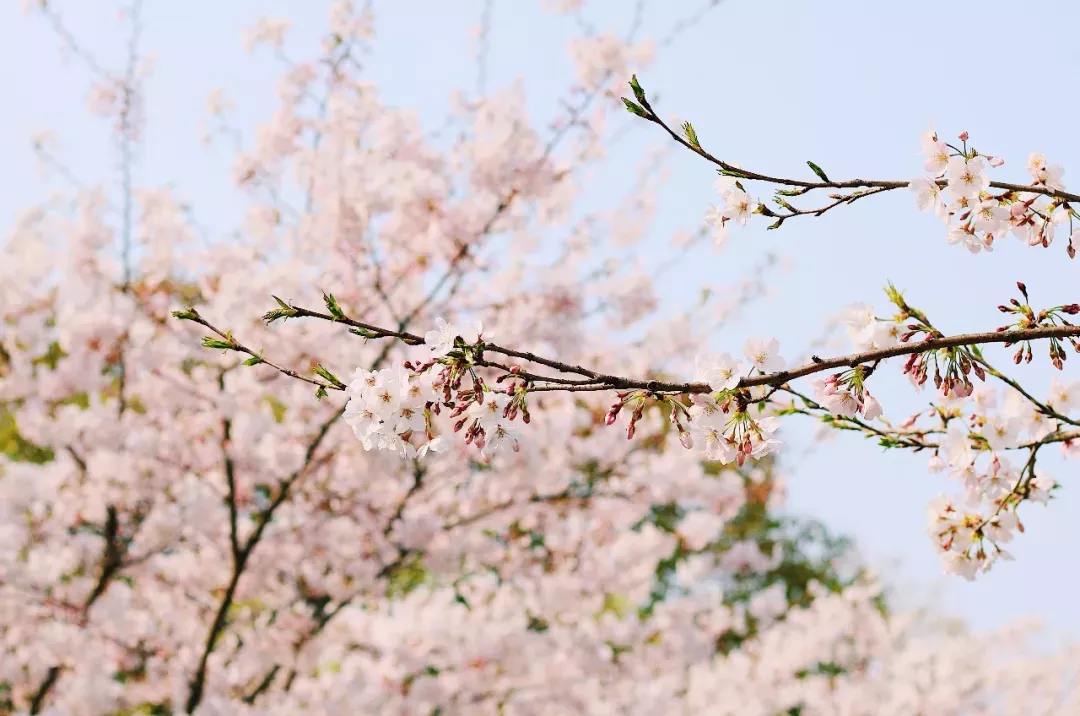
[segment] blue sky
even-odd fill
[[[1080,8],[1064,0],[1020,4],[1003,0],[868,2],[864,0],[726,0],[639,76],[663,112],[692,120],[706,148],[723,158],[766,173],[811,177],[803,162],[813,159],[833,177],[907,179],[920,173],[919,138],[930,122],[946,137],[967,129],[980,150],[1007,158],[995,177],[1024,182],[1027,153],[1038,150],[1066,168],[1065,185],[1080,176],[1080,147],[1071,139],[1078,105],[1069,87],[1070,70],[1080,66],[1080,49],[1071,36]],[[1015,280],[1025,280],[1035,302],[1052,305],[1080,300],[1080,263],[1068,260],[1061,244],[1042,251],[1007,240],[993,254],[974,256],[948,244],[937,219],[917,212],[907,192],[897,192],[766,232],[763,222],[736,232],[724,253],[703,252],[662,284],[663,298],[674,306],[691,299],[682,286],[734,282],[768,250],[790,257],[795,271],[776,277],[772,298],[704,342],[737,350],[748,335],[776,335],[791,356],[819,333],[824,318],[855,299],[883,306],[881,287],[891,279],[946,332],[988,329],[1000,321],[994,307],[1013,295]],[[1078,468],[1051,456],[1044,465],[1066,487],[1051,507],[1028,506],[1021,514],[1029,530],[1012,547],[1017,560],[972,584],[943,577],[924,530],[926,501],[950,483],[925,471],[926,457],[889,453],[848,434],[789,464],[790,510],[822,518],[832,529],[853,535],[871,562],[887,566],[901,596],[916,601],[938,594],[945,608],[985,627],[1031,613],[1059,628],[1080,634],[1075,602],[1080,497],[1071,481]],[[144,44],[158,58],[149,93],[149,128],[136,174],[136,183],[174,182],[205,224],[225,231],[238,215],[230,189],[231,154],[199,146],[208,90],[219,84],[233,98],[240,127],[267,116],[280,66],[264,52],[249,57],[241,45],[242,31],[261,15],[293,17],[297,28],[286,49],[297,57],[312,46],[324,20],[327,1],[146,2]],[[50,128],[60,140],[59,153],[77,176],[91,182],[115,176],[104,124],[81,111],[87,74],[78,62],[63,60],[55,37],[39,18],[22,16],[15,2],[0,5],[0,42],[8,69],[0,78],[5,110],[0,116],[0,224],[6,232],[19,210],[47,196],[51,185],[38,179],[28,139],[33,131]],[[480,21],[480,1],[375,0],[378,36],[367,66],[389,104],[416,108],[433,128],[444,117],[451,88],[476,84],[468,32]],[[575,30],[570,20],[540,13],[535,2],[495,0],[488,87],[525,77],[532,111],[549,118],[571,76],[564,46]],[[693,156],[676,152],[643,260],[661,261],[673,230],[696,227],[712,195],[713,169]],[[123,30],[102,4],[52,0],[91,50],[112,68],[122,64]],[[591,190],[590,202],[611,204],[627,187],[625,176],[663,137],[637,122]],[[652,1],[645,16],[645,31],[658,36],[701,5],[695,0]],[[887,375],[877,391],[890,416],[905,416],[926,402]],[[586,15],[598,25],[629,26],[631,2],[593,0]],[[1042,396],[1049,387],[1051,368],[1035,365],[1010,371]],[[789,431],[793,455],[801,455],[811,439],[808,426]],[[1005,349],[990,349],[988,358],[1011,369]],[[1076,355],[1066,369],[1078,377]]]

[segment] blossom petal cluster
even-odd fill
[[[922,211],[931,210],[946,224],[948,243],[962,247],[974,254],[992,251],[995,241],[1011,234],[1026,245],[1048,247],[1063,230],[1069,240],[1067,249],[1070,256],[1075,255],[1074,245],[1080,237],[1071,232],[1073,209],[1061,199],[1035,194],[1030,197],[1019,197],[1007,191],[993,191],[988,170],[1003,166],[1004,161],[999,157],[978,154],[968,146],[967,132],[960,134],[961,147],[942,141],[935,131],[929,130],[921,139],[927,175],[914,178],[908,188],[914,193],[917,207]],[[1044,154],[1032,153],[1026,164],[1034,189],[1064,191],[1062,166],[1048,164]]]

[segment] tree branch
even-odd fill
[[[792,369],[743,378],[736,388],[747,388],[759,386],[780,386],[791,380],[838,368],[851,367],[895,357],[957,347],[996,343],[1014,344],[1023,341],[1080,336],[1080,326],[1068,325],[1039,326],[1040,327],[944,336],[825,359],[817,359]],[[490,343],[483,343],[481,353],[498,353],[551,368],[561,373],[584,376],[587,380],[572,382],[556,377],[546,377],[531,373],[527,374],[531,380],[548,382],[554,385],[529,386],[529,392],[548,391],[565,391],[644,390],[659,394],[701,394],[717,392],[705,383],[647,380],[609,375],[583,367]],[[290,317],[310,317],[360,328],[375,338],[396,338],[410,345],[422,345],[424,339],[412,333],[386,329],[342,316],[337,316],[290,305]],[[201,324],[232,341],[230,349],[251,355],[256,353],[190,310],[183,317]],[[287,375],[334,390],[345,390],[345,385],[333,385],[308,378],[264,360],[266,364]],[[507,369],[503,365],[487,362],[481,358],[476,364]]]
[[[719,167],[726,173],[736,178],[753,181],[804,188],[808,190],[823,189],[870,189],[875,190],[837,201],[837,204],[847,202],[872,194],[909,187],[910,181],[853,179],[838,181],[811,181],[771,176],[736,167],[716,157],[697,144],[690,142],[671,127],[654,111],[648,101],[643,101],[642,106],[648,115],[643,118],[660,126],[676,142],[711,163]],[[1012,192],[1042,195],[1074,202],[1080,202],[1080,195],[1039,185],[1025,185],[995,181],[991,181],[988,186]],[[821,214],[836,204],[819,210],[797,211],[791,215],[806,214]],[[936,180],[939,187],[947,187],[947,180]]]
[[[203,698],[208,661],[226,625],[228,611],[232,606],[240,579],[255,548],[258,544],[277,509],[286,501],[291,486],[315,464],[314,456],[330,429],[344,413],[340,408],[332,417],[321,425],[316,435],[308,446],[302,465],[280,484],[277,494],[271,504],[260,513],[256,530],[242,547],[233,553],[233,570],[208,634],[196,671],[189,683],[189,692],[185,707],[186,713],[193,713]],[[236,496],[230,491],[230,497]]]

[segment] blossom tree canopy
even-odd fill
[[[372,3],[333,2],[318,54],[300,60],[285,52],[289,22],[263,18],[244,39],[251,52],[270,52],[283,67],[272,113],[254,129],[233,125],[226,91],[211,94],[209,140],[236,151],[233,177],[244,220],[229,236],[213,237],[175,186],[134,183],[132,169],[144,140],[150,68],[140,42],[145,10],[139,0],[122,7],[131,42],[118,69],[99,59],[66,21],[62,2],[37,0],[28,6],[90,77],[89,110],[107,121],[119,167],[90,183],[73,176],[47,136],[34,143],[41,163],[67,185],[19,217],[0,250],[0,713],[72,715],[369,713],[424,714],[1046,714],[1080,711],[1080,653],[1074,645],[1038,651],[1029,624],[985,634],[893,609],[883,583],[819,523],[784,516],[782,426],[805,417],[930,457],[930,471],[947,471],[963,482],[963,494],[931,505],[929,533],[948,570],[971,578],[1005,557],[1029,502],[1048,502],[1058,486],[1035,461],[1042,450],[1074,445],[1080,385],[1061,380],[1045,401],[1003,372],[991,350],[1012,345],[1017,364],[1044,348],[1057,369],[1080,344],[1079,304],[1042,307],[1023,285],[1000,309],[1007,323],[947,335],[891,284],[880,308],[858,303],[844,316],[851,353],[794,360],[780,337],[762,336],[717,353],[694,341],[758,301],[778,259],[766,253],[752,276],[681,311],[662,306],[654,282],[675,264],[646,265],[630,249],[645,236],[656,179],[651,159],[618,210],[589,208],[590,174],[608,160],[626,112],[716,169],[718,199],[699,228],[676,241],[675,261],[751,222],[769,220],[773,228],[905,188],[945,223],[947,240],[978,254],[1011,237],[1073,256],[1073,208],[1058,166],[1032,154],[1026,184],[992,180],[1004,160],[976,151],[965,132],[953,141],[925,135],[923,176],[911,181],[835,180],[813,162],[805,178],[780,178],[741,168],[711,154],[691,123],[669,123],[637,78],[721,3],[707,0],[648,37],[636,15],[629,31],[602,30],[582,21],[580,0],[543,3],[578,33],[568,44],[575,77],[551,126],[530,118],[523,84],[487,90],[481,49],[479,91],[457,94],[442,133],[429,133],[416,113],[387,103],[364,71],[378,16]],[[870,393],[876,376],[893,369],[934,391],[932,407],[900,421]],[[490,31],[490,0],[481,16],[480,46]],[[768,202],[752,196],[761,186],[777,190]]]

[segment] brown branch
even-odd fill
[[[87,612],[106,590],[111,579],[122,563],[124,549],[119,542],[119,522],[117,510],[114,505],[108,505],[107,510],[107,516],[104,530],[105,546],[101,570],[98,581],[84,604],[83,611]]]
[[[851,367],[899,356],[930,352],[935,350],[993,343],[1017,343],[1023,341],[1080,336],[1080,326],[1068,325],[963,334],[940,337],[826,359],[816,358],[809,363],[788,370],[743,378],[736,387],[779,386],[791,380],[838,368]],[[643,390],[655,393],[677,394],[681,393],[696,394],[717,392],[706,383],[676,382],[636,379],[610,375],[583,367],[485,342],[479,353],[498,353],[548,367],[560,372],[584,376],[588,380],[570,383],[558,378],[547,378],[534,374],[528,374],[535,379],[556,384],[530,387],[531,391],[566,391]],[[416,334],[390,330],[341,316],[337,317],[289,304],[294,317],[311,317],[361,328],[379,338],[397,338],[411,345],[420,345],[424,341]],[[285,374],[321,384],[269,362],[263,361]],[[196,315],[190,318],[223,336],[227,335]],[[233,350],[254,354],[230,337],[234,344]],[[322,385],[328,389],[344,390],[344,386]]]
[[[896,447],[908,448],[917,452],[928,449],[936,449],[941,447],[941,443],[924,440],[925,435],[940,434],[945,431],[939,429],[917,430],[883,430],[856,418],[835,415],[809,397],[788,387],[783,387],[782,391],[797,397],[805,403],[809,409],[787,408],[790,413],[816,417],[820,416],[810,410],[818,410],[831,416],[833,424],[844,430],[859,431],[875,436],[897,441]],[[1058,430],[1040,439],[1019,444],[1009,449],[1031,449],[1055,443],[1062,443],[1080,440],[1080,431],[1064,431]]]
[[[81,624],[85,624],[86,615],[97,600],[104,594],[115,575],[122,566],[125,548],[120,541],[119,517],[116,507],[111,504],[107,506],[106,521],[102,530],[105,543],[99,576],[94,586],[81,607]],[[57,665],[50,668],[31,700],[30,714],[39,714],[49,693],[55,685],[62,673],[62,665]],[[85,473],[86,463],[70,446],[68,450],[82,471]]]
[[[1075,420],[1056,411],[1052,407],[1038,400],[1025,389],[1016,381],[1006,376],[992,366],[983,358],[979,356],[974,356],[975,361],[983,366],[987,373],[1008,385],[1019,393],[1036,407],[1041,412],[1049,417],[1074,426],[1080,426],[1080,421]]]
[[[236,484],[235,465],[229,453],[229,447],[231,439],[231,420],[226,417],[223,421],[223,433],[221,445],[224,461],[227,490],[227,496],[226,500],[229,512],[229,532],[230,546],[234,561],[239,557],[240,549],[238,534],[238,507],[236,497]]]
[[[186,713],[193,713],[203,698],[208,661],[226,625],[227,614],[233,603],[240,579],[255,548],[259,543],[278,508],[286,501],[290,488],[318,462],[314,460],[315,454],[331,428],[343,414],[343,409],[338,409],[331,418],[324,422],[306,450],[304,461],[288,478],[279,485],[278,493],[272,502],[258,515],[258,525],[243,547],[233,553],[233,567],[231,576],[212,623],[195,673],[189,683],[189,692],[185,707]],[[235,503],[235,493],[230,493],[231,502]]]
[[[232,337],[230,332],[222,331],[208,322],[199,315],[196,310],[192,308],[182,312],[176,312],[176,314],[183,314],[183,320],[190,320],[207,328],[222,338],[224,343],[230,344],[228,349],[258,358],[260,363],[264,363],[285,375],[311,384],[327,390],[343,390],[344,386],[336,385],[306,376],[294,370],[273,363],[251,349],[241,344]],[[333,316],[320,315],[318,316],[333,321]]]
[[[642,106],[648,114],[644,118],[660,126],[679,144],[718,167],[735,178],[803,188],[808,190],[823,189],[872,189],[878,190],[854,197],[856,198],[880,192],[909,187],[910,181],[904,181],[853,179],[841,181],[811,181],[778,177],[763,174],[736,167],[716,157],[701,147],[692,143],[682,136],[661,119],[648,102],[643,102]],[[1039,185],[1025,185],[995,181],[990,181],[990,187],[1012,192],[1042,195],[1074,202],[1080,202],[1080,195]],[[937,180],[938,187],[947,186],[946,180]],[[825,210],[812,210],[798,213],[814,214]]]
[[[32,698],[30,706],[29,714],[39,714],[50,691],[53,687],[61,674],[61,667],[57,666],[52,666],[48,671],[45,678]]]

